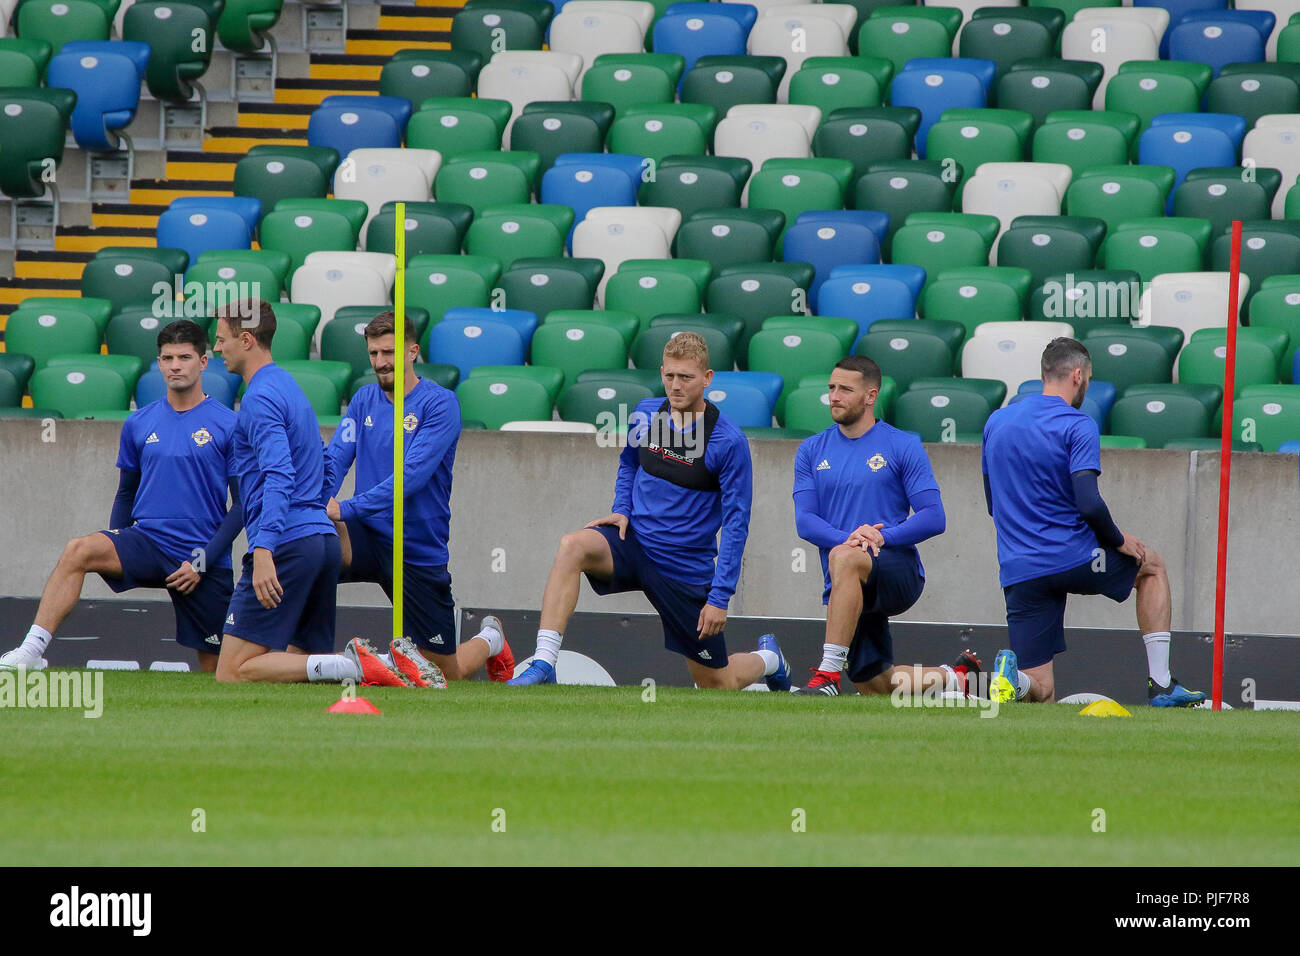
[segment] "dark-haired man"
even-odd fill
[[[236,482],[227,479],[236,413],[203,393],[202,374],[207,365],[208,340],[203,328],[189,320],[176,320],[161,329],[157,337],[159,368],[168,386],[165,396],[135,411],[122,426],[117,464],[121,476],[107,530],[69,540],[45,586],[33,624],[21,645],[0,657],[0,668],[41,669],[48,665],[43,655],[55,631],[78,602],[86,573],[98,573],[116,594],[138,587],[167,587],[175,610],[177,643],[197,652],[200,670],[214,672],[221,647],[222,623],[232,590],[230,547],[243,522]],[[228,482],[234,505],[226,512]]]
[[[243,377],[246,388],[240,407],[232,441],[232,467],[241,491],[249,551],[243,559],[243,573],[232,596],[224,626],[225,635],[216,672],[218,681],[303,681],[313,654],[334,657],[336,590],[341,557],[338,537],[323,503],[324,457],[317,419],[308,400],[290,374],[274,364],[270,353],[277,322],[271,305],[256,299],[238,302],[218,312],[215,350],[223,356],[229,370]]]
[[[486,664],[490,679],[499,682],[512,677],[514,662],[499,619],[488,615],[479,634],[457,646],[454,603],[447,566],[452,472],[462,423],[455,393],[414,373],[420,348],[410,316],[405,318],[403,431],[404,435],[403,638],[393,642],[392,664],[413,682],[438,680],[437,672],[421,666],[421,658],[436,665],[447,680],[467,679]],[[376,582],[393,598],[394,406],[397,357],[394,313],[386,310],[375,317],[364,330],[369,359],[378,381],[357,390],[326,451],[325,480],[328,514],[338,530],[342,552],[341,581]],[[355,460],[356,478],[354,496],[341,502],[334,499]],[[347,662],[332,667],[327,662],[309,679],[327,679]]]
[[[996,529],[1000,577],[1006,604],[1010,649],[1000,651],[995,660],[991,691],[1000,700],[1054,701],[1053,657],[1065,651],[1064,616],[1067,594],[1102,594],[1119,603],[1137,589],[1137,617],[1148,659],[1148,699],[1154,706],[1188,706],[1205,700],[1204,693],[1186,691],[1169,672],[1171,590],[1163,558],[1133,535],[1119,531],[1099,493],[1096,481],[1101,472],[1099,431],[1094,421],[1079,410],[1091,379],[1092,365],[1088,350],[1075,339],[1060,337],[1047,344],[1041,360],[1042,392],[993,412],[983,433],[982,464],[986,501]]]
[[[843,670],[861,694],[918,694],[937,683],[946,691],[965,692],[967,675],[979,672],[979,661],[971,651],[964,652],[951,667],[895,666],[889,618],[908,610],[921,596],[925,576],[916,545],[945,531],[946,519],[939,490],[927,455],[919,439],[875,418],[875,405],[882,382],[880,367],[868,357],[850,355],[831,370],[828,393],[833,426],[801,442],[795,460],[794,500],[798,535],[818,546],[824,576],[827,616],[823,657],[801,694],[839,695]]]

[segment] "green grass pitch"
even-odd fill
[[[1071,706],[1006,706],[991,720],[974,709],[893,709],[888,699],[825,699],[658,688],[655,702],[644,702],[642,687],[509,689],[481,682],[435,691],[363,688],[382,716],[328,716],[337,685],[223,686],[196,674],[106,673],[103,716],[91,720],[72,710],[0,710],[5,742],[0,768],[0,817],[17,822],[0,842],[0,864],[59,865],[872,864],[938,865],[995,864],[1242,865],[1291,864],[1300,856],[1300,767],[1296,715],[1278,712],[1135,711],[1132,718],[1088,718]],[[202,809],[205,831],[194,832],[195,812]]]

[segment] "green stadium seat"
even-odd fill
[[[554,310],[544,319],[543,323],[553,322],[586,325],[598,325],[615,330],[623,339],[623,360],[614,364],[589,367],[606,369],[626,367],[626,355],[641,330],[641,321],[634,313],[603,309],[599,310],[585,309],[566,310]]]
[[[1139,383],[1130,385],[1123,391],[1125,397],[1177,394],[1192,398],[1201,404],[1211,416],[1216,416],[1222,404],[1223,392],[1221,385],[1213,383],[1183,383]]]
[[[317,306],[307,303],[295,303],[282,302],[274,304],[273,310],[277,320],[277,334],[281,325],[292,324],[299,328],[309,342],[313,337],[322,317],[321,309]],[[297,335],[293,338],[297,342]]]
[[[604,151],[606,137],[615,117],[615,109],[610,103],[577,101],[539,101],[526,104],[511,128],[512,149],[538,153],[543,173],[550,169],[560,155],[572,152],[599,153]]]
[[[1245,118],[1247,129],[1251,129],[1262,115],[1300,113],[1300,67],[1294,64],[1274,63],[1237,63],[1224,66],[1217,77],[1211,82],[1206,95],[1206,112],[1238,115]]]
[[[282,289],[288,280],[292,265],[291,255],[283,250],[263,249],[210,250],[200,253],[194,264],[217,263],[235,265],[246,263],[253,263],[271,269]]]
[[[987,401],[978,393],[960,388],[939,386],[920,388],[914,386],[899,396],[894,413],[894,425],[903,430],[917,432],[925,442],[957,443],[958,433],[981,433],[992,410]]]
[[[214,39],[224,0],[188,0],[180,5],[163,0],[143,0],[128,8],[122,22],[123,40],[148,42],[152,50],[144,76],[149,90],[158,99],[177,104],[189,102],[193,98],[198,81],[208,70],[215,45]]]
[[[531,201],[536,172],[540,167],[540,158],[537,153],[483,152],[466,152],[445,161],[438,174],[435,185],[435,195],[441,201],[460,202],[474,209],[476,216],[493,207],[526,204]],[[534,169],[531,177],[527,171],[530,166]]]
[[[407,145],[412,148],[435,149],[442,153],[444,163],[457,155],[500,148],[504,132],[512,113],[512,106],[508,101],[485,98],[457,97],[435,97],[424,100],[412,115],[406,129]]]
[[[1011,225],[999,238],[996,251],[996,260],[999,266],[1021,267],[1030,273],[1034,284],[1039,284],[1054,274],[1087,271],[1095,267],[1098,249],[1106,228],[1104,222],[1087,217],[1058,216],[1054,217],[1021,216],[1012,221]]]
[[[668,156],[659,161],[655,176],[642,183],[637,200],[640,205],[677,208],[686,217],[692,213],[707,209],[734,208],[740,205],[743,188],[749,179],[752,167],[748,160],[736,157],[692,156]]]
[[[1031,156],[1035,162],[1061,163],[1069,166],[1074,174],[1098,167],[1120,165],[1128,162],[1139,121],[1134,114],[1079,111],[1050,112],[1034,134]],[[1127,121],[1133,132],[1126,136],[1126,129],[1113,118],[1121,118]]]
[[[1100,327],[1086,335],[1082,341],[1089,351],[1095,379],[1112,383],[1121,396],[1133,385],[1152,383],[1167,383],[1171,382],[1174,357],[1158,341],[1132,333],[1127,329],[1117,329],[1113,332]]]
[[[24,39],[48,44],[52,55],[57,55],[65,42],[82,41],[108,41],[112,15],[103,5],[85,0],[24,0],[13,13],[13,22],[18,36]],[[7,5],[5,9],[14,9]]]
[[[706,299],[707,310],[737,315],[744,323],[745,329],[737,349],[737,364],[743,370],[748,369],[748,346],[750,340],[769,317],[807,314],[807,293],[814,274],[811,266],[803,263],[745,263],[720,268],[709,284]]]
[[[910,335],[914,333],[924,333],[937,337],[943,341],[953,356],[953,368],[948,372],[940,373],[940,377],[950,374],[955,374],[959,371],[961,348],[968,335],[965,325],[955,320],[925,318],[923,319],[881,319],[872,323],[871,330],[879,333],[900,332]]]
[[[789,429],[815,434],[831,427],[834,423],[830,413],[828,392],[825,384],[818,386],[806,386],[794,388],[786,399],[784,411],[784,423]]]
[[[992,238],[982,224],[963,221],[962,214],[949,214],[958,218],[942,221],[910,221],[895,233],[890,259],[891,263],[916,265],[925,269],[928,278],[949,269],[988,265]],[[996,224],[994,217],[965,216],[965,220],[991,219]]]
[[[859,55],[880,57],[891,60],[897,73],[903,69],[907,61],[915,58],[946,57],[951,56],[953,43],[961,18],[961,12],[955,8],[933,7],[891,7],[876,8],[866,21],[860,24],[857,33]]]
[[[1173,216],[1202,218],[1211,222],[1213,236],[1217,236],[1230,229],[1233,220],[1265,220],[1270,218],[1273,199],[1281,180],[1278,170],[1259,168],[1248,171],[1242,167],[1222,167],[1193,170],[1174,190]]]
[[[708,149],[719,117],[715,108],[706,104],[675,103],[626,106],[621,109],[609,131],[608,142],[610,152],[649,158],[657,163],[671,155],[703,155]]]
[[[533,335],[531,359],[535,364],[562,369],[566,384],[573,385],[579,373],[590,369],[611,368],[626,365],[628,350],[627,343],[622,333],[609,325],[561,319],[542,323]]]
[[[62,162],[65,138],[77,96],[72,90],[33,88],[0,90],[0,148],[6,159],[0,163],[0,192],[13,199],[40,198],[46,194],[46,185],[51,174],[57,175],[57,167]],[[55,170],[49,170],[49,160],[54,160]]]
[[[782,316],[778,315],[764,319],[761,330],[775,330],[800,334],[807,330],[817,330],[825,332],[836,338],[845,354],[851,350],[860,335],[860,328],[856,320],[829,316],[794,315]]]
[[[1154,218],[1164,214],[1167,195],[1173,186],[1174,170],[1161,166],[1105,166],[1087,169],[1076,176],[1066,192],[1065,209],[1067,215],[1092,217],[1104,221],[1110,233],[1121,223],[1129,219]]]
[[[1110,417],[1110,429],[1113,434],[1141,437],[1148,447],[1161,448],[1166,441],[1177,438],[1200,438],[1210,435],[1210,413],[1198,400],[1176,392],[1153,392],[1119,398],[1112,407]]]
[[[1074,329],[1076,339],[1083,340],[1094,330],[1113,330],[1122,323],[1126,332],[1138,315],[1141,291],[1139,276],[1133,271],[1113,269],[1109,270],[1086,270],[1049,276],[1032,290],[1028,300],[1026,315],[1030,321],[1068,322]],[[1177,344],[1170,356],[1171,361],[1181,344],[1181,332]]]
[[[1099,448],[1104,449],[1143,449],[1149,447],[1143,438],[1136,436],[1106,435],[1101,435],[1099,439]]]
[[[1243,222],[1240,255],[1241,273],[1249,278],[1250,288],[1242,312],[1249,317],[1253,299],[1252,292],[1260,287],[1265,279],[1273,276],[1300,274],[1300,224],[1284,220],[1265,220]],[[1215,238],[1210,249],[1209,262],[1211,270],[1228,272],[1231,264],[1231,234],[1223,234]]]
[[[920,121],[920,111],[913,107],[877,107],[873,108],[840,108],[825,116],[813,137],[812,150],[816,157],[846,159],[854,163],[854,183],[875,163],[908,160],[912,154],[913,144]]]
[[[38,369],[32,376],[30,387],[34,407],[55,409],[64,417],[77,417],[88,411],[103,409],[108,410],[126,410],[130,403],[130,395],[127,382],[116,372],[101,366],[87,364],[83,366],[65,365]]]
[[[787,63],[782,57],[766,56],[724,56],[712,55],[699,57],[692,68],[684,76],[681,87],[681,102],[686,103],[706,104],[715,108],[719,117],[725,117],[732,105],[774,103]]]
[[[553,403],[546,387],[536,381],[515,377],[481,375],[467,378],[457,386],[456,391],[463,421],[467,419],[481,421],[490,429],[498,429],[507,422],[522,420],[552,420]]]
[[[32,356],[14,351],[0,352],[0,370],[3,370],[13,378],[18,388],[20,396],[26,391],[27,385],[36,367],[36,361]]]
[[[1062,14],[1049,8],[1002,7],[977,9],[970,20],[962,26],[959,37],[958,56],[991,60],[996,64],[995,81],[1015,63],[1025,59],[1044,59],[1052,57],[1057,50],[1064,19]]]
[[[252,148],[235,166],[233,189],[235,195],[257,198],[261,203],[263,217],[274,209],[278,201],[284,198],[325,198],[332,189],[332,178],[339,161],[338,152],[329,147],[259,145]]]
[[[829,375],[829,371],[846,353],[839,339],[827,332],[812,330],[798,333],[773,329],[763,329],[754,335],[749,342],[749,364],[751,370],[774,372],[782,376],[785,386],[774,407],[774,414],[780,424],[785,425],[785,400],[801,376],[815,373]],[[791,427],[806,427],[793,423]]]
[[[209,316],[223,305],[251,297],[278,304],[282,294],[282,283],[277,274],[267,266],[256,262],[237,262],[225,263],[215,260],[196,262],[185,274],[186,300],[194,299],[201,304],[200,311]]]
[[[677,84],[685,65],[684,58],[676,54],[605,54],[597,57],[585,72],[581,82],[581,100],[605,103],[620,111],[632,106],[673,103],[676,97]]]
[[[1277,452],[1281,443],[1300,439],[1300,387],[1292,385],[1277,388],[1265,394],[1245,394],[1233,402],[1233,431],[1235,438],[1242,441],[1258,443],[1264,451]]]
[[[1181,352],[1178,361],[1178,377],[1180,382],[1193,383],[1220,384],[1224,382],[1227,345],[1210,338],[1197,338],[1193,336]],[[1278,358],[1274,350],[1264,343],[1240,336],[1236,346],[1236,360],[1234,372],[1234,394],[1239,394],[1244,386],[1274,384],[1278,383]]]
[[[725,336],[733,358],[736,350],[744,337],[745,323],[740,317],[725,313],[669,313],[656,316],[650,319],[650,329],[668,327],[675,331],[700,331],[707,329],[720,332]]]
[[[6,368],[0,366],[0,409],[20,407],[24,388],[20,386],[16,377]],[[3,57],[0,57],[0,68],[3,67]]]
[[[407,260],[419,255],[439,254],[454,255],[459,252],[473,217],[473,208],[459,203],[437,202],[406,202],[405,207],[405,231],[404,243]],[[396,202],[386,202],[366,227],[366,251],[395,254]]]
[[[486,60],[478,53],[467,50],[440,50],[413,48],[398,51],[382,68],[379,83],[379,95],[405,98],[415,104],[437,97],[470,97],[474,91],[478,74]]]
[[[94,320],[82,313],[68,309],[52,310],[20,307],[8,317],[4,332],[6,353],[27,356],[33,361],[35,369],[43,368],[52,356],[73,353],[99,354],[101,336],[99,328]]]
[[[1278,379],[1285,384],[1288,380],[1291,363],[1291,358],[1295,351],[1290,334],[1286,329],[1269,327],[1258,325],[1252,325],[1237,328],[1237,342],[1249,341],[1265,346],[1272,352],[1278,371]],[[1220,345],[1226,344],[1227,328],[1204,328],[1193,332],[1188,342],[1210,341]]]
[[[882,253],[887,259],[891,255],[893,238],[913,213],[920,212],[951,212],[954,206],[957,185],[964,175],[961,166],[926,160],[901,160],[872,164],[855,183],[851,195],[853,208],[886,212],[890,217],[889,231],[881,245]]]
[[[945,389],[958,389],[971,392],[982,397],[991,410],[1001,407],[1007,396],[1007,386],[1001,380],[952,377],[914,378],[908,390]]]
[[[1014,321],[1023,318],[1025,298],[1032,278],[1028,270],[1005,267],[977,267],[970,269],[946,270],[927,282],[918,301],[918,315],[922,318],[938,318],[961,322],[970,333],[981,323],[991,321]]]
[[[22,300],[18,308],[52,310],[69,310],[82,313],[93,319],[102,333],[106,327],[113,310],[112,304],[109,300],[91,297],[78,296],[72,297],[55,296],[51,297],[31,296]]]
[[[496,258],[505,270],[517,260],[527,258],[555,258],[563,256],[565,238],[572,225],[574,213],[568,206],[533,204],[523,204],[515,206],[502,206],[483,211],[471,224],[465,238],[465,250],[468,254]]]
[[[1200,96],[1193,78],[1153,67],[1148,61],[1141,69],[1122,69],[1108,83],[1105,95],[1106,110],[1124,112],[1137,116],[1140,122],[1140,132],[1148,128],[1155,115],[1199,111]]]
[[[452,50],[474,52],[487,63],[495,52],[503,50],[538,50],[542,48],[546,29],[554,13],[552,4],[538,0],[513,0],[507,3],[475,1],[467,4],[452,17],[450,40]]]
[[[952,160],[969,178],[981,164],[988,162],[1019,162],[1025,158],[1027,142],[1033,123],[1032,115],[1023,111],[991,109],[953,109],[944,111],[937,122],[930,127],[926,143],[927,158],[932,161]],[[960,205],[965,179],[959,183],[955,197],[955,205]]]
[[[636,384],[646,388],[654,395],[664,397],[665,391],[660,372],[656,369],[614,368],[616,369],[594,369],[579,374],[577,381],[583,383],[590,381],[607,381]]]
[[[804,60],[797,72],[792,75],[788,92],[788,103],[817,106],[825,117],[840,108],[877,107],[882,105],[884,90],[894,71],[894,64],[888,59],[850,56],[846,57],[810,57]]]
[[[438,323],[449,308],[464,307],[488,307],[491,290],[499,278],[500,268],[496,260],[477,256],[439,255],[424,255],[408,260],[405,272],[405,300],[407,304],[422,307],[429,313],[431,326]],[[427,335],[422,341],[422,348],[427,351]]]
[[[44,40],[28,39],[15,36],[1,36],[0,41],[0,85],[7,87],[38,87],[52,55],[52,45]]]
[[[766,161],[750,180],[748,203],[751,209],[777,210],[783,214],[786,227],[793,224],[802,212],[842,209],[853,172],[853,164],[847,160],[823,158],[788,159],[774,158]],[[727,261],[728,265],[751,260],[755,257],[749,256],[742,259]],[[779,236],[774,252],[778,257],[781,252],[781,242]]]
[[[1170,217],[1161,219],[1132,219],[1117,224],[1102,244],[1099,262],[1107,268],[1129,270],[1137,273],[1142,282],[1148,282],[1157,274],[1172,272],[1194,272],[1203,270],[1211,225],[1208,219],[1178,219]]]
[[[126,382],[129,394],[134,394],[136,385],[148,366],[143,360],[133,355],[111,354],[70,354],[51,356],[46,363],[46,368],[72,367],[84,369],[90,367],[107,369],[117,374]]]
[[[565,421],[585,422],[595,425],[603,432],[626,431],[627,417],[640,401],[653,397],[651,389],[636,383],[611,379],[591,379],[569,385],[561,395],[558,404],[559,417]]]
[[[643,330],[648,329],[650,320],[657,314],[685,313],[699,310],[701,297],[699,287],[692,277],[665,269],[655,270],[627,270],[625,265],[609,279],[605,289],[604,304],[605,308],[637,315]]]
[[[278,250],[289,254],[291,261],[291,272],[298,269],[310,253],[318,251],[354,251],[357,246],[357,235],[365,215],[365,203],[356,202],[362,211],[360,221],[356,220],[350,200],[318,200],[319,205],[303,208],[301,199],[283,199],[277,204],[277,208],[263,218],[259,233],[259,243],[262,249]]]
[[[471,370],[469,378],[484,377],[528,380],[542,385],[545,389],[552,405],[557,401],[565,382],[564,369],[536,364],[528,365],[480,365]]]
[[[1275,276],[1263,279],[1251,301],[1250,319],[1252,327],[1264,327],[1286,332],[1289,340],[1280,364],[1280,377],[1282,382],[1290,382],[1293,356],[1300,343],[1300,276]]]
[[[943,377],[951,373],[954,367],[954,355],[947,343],[937,335],[927,331],[906,331],[895,328],[877,331],[876,324],[858,341],[854,353],[869,357],[879,365],[883,373],[895,380],[899,389],[905,393],[914,379]]]
[[[715,270],[739,264],[771,259],[786,222],[786,216],[778,210],[753,206],[741,209],[708,209],[695,211],[686,216],[675,235],[676,256],[707,261]],[[673,311],[690,311],[685,308]]]
[[[663,351],[669,339],[682,330],[672,326],[652,326],[639,333],[628,353],[634,366],[640,369],[656,369],[662,366]],[[730,371],[734,366],[734,355],[728,336],[718,329],[699,325],[689,329],[703,337],[708,348],[711,368],[716,371]]]
[[[94,258],[111,258],[115,260],[123,258],[148,260],[163,265],[171,274],[184,273],[189,265],[189,256],[184,250],[169,248],[154,248],[123,246],[106,246],[97,251]]]
[[[494,297],[500,295],[502,306],[534,313],[540,321],[546,321],[547,316],[555,311],[587,310],[592,308],[599,278],[603,273],[603,263],[598,260],[586,260],[599,266],[593,282],[588,275],[570,265],[574,260],[558,257],[517,259],[512,266],[504,271],[493,292]]]
[[[1102,79],[1104,71],[1100,63],[1055,59],[1025,59],[1012,64],[998,79],[996,89],[996,102],[1000,108],[1022,110],[1031,114],[1036,125],[1041,125],[1050,113],[1060,110],[1086,110],[1092,106],[1094,94]]]

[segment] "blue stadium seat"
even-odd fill
[[[510,327],[518,334],[527,351],[539,321],[536,313],[514,309],[495,310],[490,308],[476,307],[457,307],[446,310],[443,321],[456,321],[474,324],[482,324],[494,322]]]
[[[876,234],[878,241],[883,243],[889,231],[890,218],[887,213],[871,210],[849,210],[812,210],[799,213],[795,220],[796,224],[807,222],[843,223],[852,222],[867,226]]]
[[[911,291],[913,303],[918,299],[927,279],[926,270],[922,267],[909,264],[865,264],[863,265],[845,265],[834,268],[831,273],[831,278],[866,278],[870,279],[874,277],[894,279],[905,283]]]
[[[611,167],[622,171],[639,183],[643,172],[646,166],[644,157],[630,154],[616,153],[561,153],[556,157],[555,166],[580,165],[589,166],[594,164]]]
[[[202,386],[205,393],[220,403],[233,409],[239,385],[243,380],[235,375],[233,383],[230,374],[213,368],[210,361],[209,366],[202,374]],[[152,367],[142,375],[136,387],[135,398],[138,408],[164,397],[167,391],[166,382],[155,361]]]
[[[1160,59],[1169,59],[1169,37],[1172,27],[1178,24],[1186,14],[1195,11],[1221,11],[1227,9],[1227,0],[1133,0],[1133,7],[1157,7],[1165,9],[1169,14],[1169,27],[1165,31],[1160,43],[1159,53]]]
[[[525,356],[525,347],[518,331],[509,325],[499,322],[485,322],[449,321],[445,319],[431,327],[428,333],[428,362],[456,365],[463,381],[474,368],[481,365],[523,365]]]
[[[736,20],[748,35],[757,19],[758,11],[754,5],[745,3],[677,2],[669,5],[663,12],[663,16],[680,15],[721,15],[728,16]]]
[[[1114,385],[1108,382],[1094,380],[1090,382],[1085,398],[1095,403],[1102,418],[1107,418],[1117,397],[1117,391]],[[1036,394],[1041,394],[1043,385],[1041,379],[1024,381],[1017,389],[1017,395]]]
[[[307,133],[308,145],[330,147],[344,157],[355,148],[399,148],[402,144],[402,128],[392,114],[385,109],[372,107],[322,106],[311,113]]]
[[[723,384],[718,382],[716,372],[714,380],[705,391],[705,397],[714,404],[739,427],[769,427],[772,423],[772,404],[764,393],[756,388],[738,383]]]
[[[1244,118],[1236,114],[1201,112],[1191,113],[1165,113],[1154,115],[1149,126],[1184,125],[1197,125],[1221,131],[1227,136],[1236,149],[1240,149],[1242,142],[1247,131],[1247,124]]]
[[[906,61],[902,71],[923,70],[931,71],[944,70],[959,70],[969,73],[979,79],[984,89],[986,97],[991,92],[996,74],[996,62],[987,59],[963,57],[937,58],[933,57],[919,57]]]
[[[236,213],[244,220],[248,228],[250,236],[254,234],[262,213],[261,202],[256,197],[240,196],[225,197],[199,196],[177,197],[170,205],[170,209],[227,209]]]
[[[1278,448],[1278,453],[1288,453],[1293,454],[1300,453],[1300,440],[1290,440],[1280,444]]]
[[[1170,190],[1166,204],[1166,215],[1173,215],[1174,191],[1190,170],[1205,167],[1236,166],[1240,139],[1235,140],[1214,122],[1199,122],[1196,118],[1204,114],[1163,114],[1183,118],[1191,122],[1153,123],[1139,138],[1138,161],[1141,165],[1167,166],[1175,170],[1174,189]],[[1244,131],[1244,121],[1239,117],[1231,117],[1241,123]]]
[[[323,98],[319,106],[325,108],[357,108],[382,110],[390,115],[404,133],[413,109],[411,101],[403,97],[335,94]]]
[[[1167,31],[1169,59],[1209,64],[1217,77],[1220,68],[1230,63],[1264,61],[1266,45],[1276,20],[1275,15],[1267,11],[1241,10],[1202,10],[1187,13]]]
[[[912,288],[901,280],[887,277],[833,276],[820,287],[818,298],[818,314],[852,319],[858,323],[861,334],[865,334],[873,322],[882,319],[905,319],[914,317],[916,298]]]
[[[729,388],[735,384],[758,390],[766,397],[769,416],[781,393],[784,383],[783,379],[778,373],[749,370],[747,371],[715,371],[712,383],[713,387]]]
[[[820,285],[829,278],[834,267],[851,264],[872,264],[880,262],[880,244],[873,230],[858,223],[846,223],[834,225],[823,223],[797,223],[786,230],[783,251],[783,261],[808,263],[814,266],[815,276],[809,291],[809,305],[816,314]]]
[[[182,248],[193,262],[202,252],[214,250],[249,249],[251,244],[251,232],[244,217],[228,207],[193,205],[167,209],[159,218],[156,234],[158,248]]]
[[[890,95],[891,105],[897,107],[913,107],[920,110],[922,118],[916,134],[915,146],[919,158],[926,158],[925,147],[929,129],[940,117],[943,111],[956,108],[982,108],[986,106],[986,86],[972,73],[964,70],[944,68],[925,70],[910,70],[906,68],[893,79]]]
[[[741,56],[746,54],[749,29],[728,12],[673,13],[663,17],[653,26],[652,35],[654,51],[658,53],[676,53],[685,59],[685,71],[689,71],[700,56],[725,55]],[[719,7],[724,4],[708,4]]]
[[[122,41],[110,42],[81,41],[67,44],[48,64],[49,87],[70,89],[78,94],[70,125],[79,148],[90,151],[117,151],[120,145],[118,134],[133,122],[138,105],[144,73],[151,51],[147,43]]]
[[[571,252],[573,230],[579,222],[583,221],[591,208],[599,206],[636,206],[640,175],[630,176],[624,168],[601,162],[586,164],[561,165],[558,161],[541,178],[540,203],[568,206],[574,210],[574,220],[566,239],[566,245]]]

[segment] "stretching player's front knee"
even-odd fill
[[[580,533],[568,533],[561,538],[556,554],[555,563],[560,566],[570,569],[576,570],[580,568],[586,555],[586,549]]]
[[[872,564],[870,555],[860,549],[842,543],[831,550],[828,560],[832,581],[838,576],[848,574],[858,578],[863,577],[870,571]]]
[[[1167,569],[1163,558],[1158,552],[1147,548],[1141,570],[1143,574],[1163,577],[1167,576]]]
[[[72,539],[68,541],[62,554],[60,563],[74,569],[85,570],[90,563],[94,555],[94,544],[91,538],[89,536]]]

